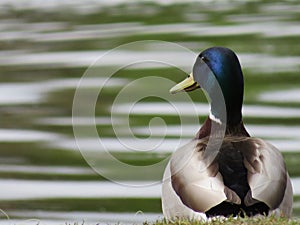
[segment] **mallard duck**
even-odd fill
[[[203,51],[197,58],[193,68],[193,72],[183,81],[172,88],[169,92],[174,93],[182,91],[191,91],[201,87],[206,93],[210,100],[210,114],[192,141],[174,152],[165,170],[162,188],[162,207],[164,216],[170,220],[175,218],[198,219],[206,219],[217,216],[226,217],[231,216],[245,216],[268,215],[272,214],[290,217],[292,212],[293,193],[290,179],[281,153],[276,147],[258,138],[251,137],[244,126],[242,118],[242,109],[244,85],[242,70],[238,58],[232,50],[222,47],[213,47]]]

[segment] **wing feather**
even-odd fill
[[[192,142],[176,151],[171,160],[170,166],[172,177],[172,187],[185,205],[197,212],[204,212],[226,200],[227,200],[224,190],[225,186],[224,186],[222,177],[218,170],[218,163],[214,162],[206,166],[205,160],[203,160],[203,155],[205,144],[201,147],[201,143],[198,141],[192,141]]]
[[[263,202],[268,205],[272,209],[277,208],[280,204],[282,202],[287,184],[287,174],[285,164],[282,155],[279,150],[270,144],[265,142],[260,139],[254,138],[250,138],[245,141],[234,143],[243,152],[244,160],[244,164],[248,171],[248,181],[251,191],[251,192],[247,194],[245,203],[249,206],[257,202],[257,200]]]
[[[169,220],[171,220],[181,218],[187,218],[193,220],[193,219],[197,220],[201,220],[205,221],[207,218],[205,214],[203,213],[196,212],[184,205],[179,197],[174,190],[171,183],[171,178],[170,163],[169,163],[166,168],[164,174],[162,188],[162,210],[165,217]]]

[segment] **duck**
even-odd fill
[[[242,69],[237,55],[230,49],[225,47],[211,47],[201,52],[196,59],[191,74],[185,79],[170,89],[170,93],[187,92],[201,88],[209,99],[210,110],[208,116],[199,130],[191,141],[178,149],[173,153],[168,164],[165,169],[162,184],[162,209],[165,219],[172,220],[182,218],[191,220],[207,220],[214,217],[263,216],[273,215],[277,216],[292,217],[293,191],[291,181],[281,152],[273,145],[259,138],[251,137],[244,125],[242,115],[242,109],[244,90],[244,81]]]

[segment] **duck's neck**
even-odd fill
[[[218,123],[226,123],[226,124],[231,126],[235,126],[240,124],[242,120],[242,107],[241,107],[243,99],[240,97],[225,95],[223,99],[218,96],[213,96],[209,98],[211,98],[210,109],[210,113],[209,118],[214,121]],[[230,101],[228,100],[226,99],[230,99]]]
[[[241,119],[240,122],[233,125],[232,124],[228,124],[226,125],[225,136],[240,136],[251,137],[245,128],[243,123]],[[201,139],[215,134],[211,134],[211,129],[213,125],[216,126],[222,126],[222,124],[219,124],[218,121],[215,121],[208,117],[200,129],[196,136],[197,139]]]

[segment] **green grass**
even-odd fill
[[[195,220],[194,221],[184,220],[178,220],[171,222],[166,220],[158,221],[154,222],[156,223],[151,223],[145,222],[144,225],[222,225],[253,225],[293,225],[300,224],[300,221],[292,219],[292,220],[282,217],[278,217],[280,218],[273,216],[269,217],[265,217],[249,218],[250,217],[242,218],[240,217],[236,218],[232,218],[232,217],[225,219],[227,220],[221,219],[214,219],[208,222],[204,222]]]
[[[153,222],[155,223],[149,222],[144,222],[143,225],[296,225],[300,224],[300,221],[296,220],[289,220],[285,218],[268,217],[268,218],[263,217],[261,218],[229,218],[226,220],[219,219],[215,219],[209,222],[194,221],[184,220],[177,220],[172,222],[165,220],[159,221]],[[66,225],[83,225],[86,223],[82,222],[83,223],[77,222],[79,223],[70,224],[72,223],[66,223]]]

